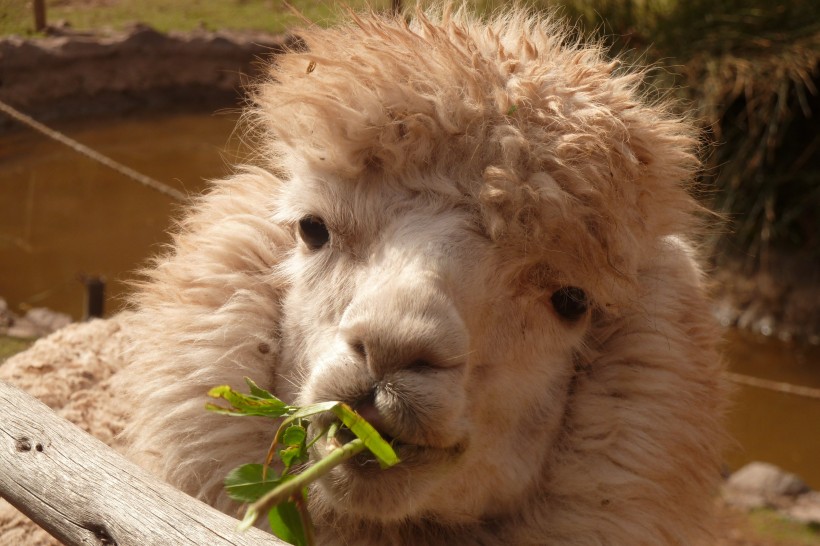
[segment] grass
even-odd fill
[[[141,22],[161,31],[188,31],[200,28],[211,29],[254,30],[281,34],[300,20],[281,0],[47,0],[47,20],[50,25],[65,20],[73,29],[82,30],[106,28],[121,29],[135,22]],[[34,35],[34,21],[31,3],[18,0],[0,0],[0,35],[14,34],[27,36]],[[327,0],[290,0],[290,4],[311,21],[324,25],[332,23],[338,16],[340,3]],[[390,4],[390,0],[373,0],[370,4],[376,9],[387,9]],[[366,0],[348,0],[346,4],[355,8],[367,5]]]
[[[0,336],[0,365],[11,356],[28,348],[33,342],[33,340],[23,339],[1,335]]]
[[[772,510],[760,509],[751,512],[748,516],[750,529],[760,538],[777,541],[781,543],[796,546],[820,546],[820,527],[816,525],[809,525],[796,522],[785,519]]]

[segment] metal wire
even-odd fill
[[[817,399],[820,399],[820,389],[763,379],[730,372],[725,372],[728,379],[736,383],[748,386],[770,390],[783,393]]]
[[[139,183],[180,201],[187,201],[188,197],[183,193],[172,187],[137,171],[112,159],[41,123],[0,100],[0,110],[15,120],[67,146],[77,152]]]

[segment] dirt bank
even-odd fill
[[[286,38],[256,33],[201,32],[165,35],[143,25],[135,25],[127,31],[113,34],[68,33],[64,35],[37,39],[24,39],[12,36],[0,40],[0,100],[42,121],[163,109],[203,110],[241,104],[242,86],[260,74],[264,59],[282,50]],[[13,122],[0,115],[0,131],[11,129]]]
[[[798,254],[778,253],[773,252],[768,263],[761,265],[756,272],[746,270],[741,259],[725,259],[714,271],[716,311],[723,324],[765,336],[775,337],[785,342],[806,343],[813,345],[820,345],[820,270],[812,257]]]

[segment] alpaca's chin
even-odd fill
[[[394,448],[401,461],[399,465],[383,470],[376,459],[367,452],[360,454],[337,467],[321,481],[321,488],[318,494],[323,496],[326,505],[336,512],[369,520],[385,522],[407,519],[429,509],[425,502],[431,490],[439,486],[461,459],[465,444],[459,444],[446,448],[429,447],[397,443]]]

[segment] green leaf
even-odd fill
[[[246,464],[233,469],[225,478],[225,487],[226,491],[231,498],[239,502],[250,503],[254,502],[281,483],[283,480],[268,469],[266,477],[264,465],[258,464]]]
[[[299,419],[301,419],[320,413],[333,410],[341,402],[332,401],[330,402],[323,402],[297,408],[294,412],[289,414],[287,418],[282,422],[274,438],[274,445],[280,442],[283,434],[290,424]],[[289,407],[291,410],[295,408]]]
[[[270,399],[278,399],[273,394],[266,390],[259,387],[253,380],[248,377],[244,377],[244,379],[249,388],[251,395],[261,398]]]
[[[383,469],[388,468],[398,463],[399,459],[392,448],[381,436],[375,428],[349,406],[343,403],[339,403],[330,410],[359,438],[362,440],[365,446],[377,459]]]
[[[291,421],[299,418],[303,418],[328,411],[333,411],[333,409],[341,403],[336,401],[332,401],[328,402],[321,402],[298,408],[294,413],[290,414],[289,421]]]
[[[326,474],[333,468],[366,449],[375,456],[383,469],[397,464],[399,460],[391,446],[381,437],[378,431],[348,405],[335,401],[318,403],[302,407],[289,406],[245,377],[250,391],[248,395],[240,393],[225,385],[215,387],[208,392],[209,397],[226,399],[232,409],[210,404],[205,405],[209,410],[228,415],[258,415],[270,417],[285,417],[276,433],[266,460],[268,464],[277,453],[285,465],[283,475],[270,478],[265,475],[269,466],[258,464],[244,465],[231,472],[225,480],[225,487],[230,497],[241,502],[251,503],[237,529],[246,530],[251,527],[259,516],[267,510],[272,531],[280,538],[294,545],[308,546],[314,542],[309,515],[305,508],[306,486]],[[357,438],[334,449],[299,474],[288,474],[291,465],[308,461],[307,433],[308,417],[328,411],[332,412]],[[326,433],[335,432],[339,425],[334,421],[314,441]],[[277,452],[276,447],[281,442],[285,447]]]
[[[307,546],[308,542],[299,512],[294,502],[287,501],[272,507],[268,513],[268,518],[271,529],[276,536],[285,541],[296,546]]]
[[[279,451],[279,456],[285,466],[285,473],[289,470],[292,465],[300,463],[307,462],[308,458],[306,443],[305,445],[307,434],[305,427],[300,424],[289,426],[282,435],[281,439],[281,443],[288,447]]]
[[[290,446],[279,451],[279,456],[286,468],[290,469],[291,465],[307,462],[308,458],[307,453],[304,446]]]
[[[297,425],[292,425],[286,429],[282,435],[281,442],[287,446],[299,446],[305,443],[307,432],[303,426]]]
[[[276,418],[286,415],[294,409],[275,397],[267,398],[254,395],[248,395],[237,392],[227,385],[222,385],[210,389],[207,394],[213,398],[221,398],[227,401],[235,410],[232,410],[211,404],[206,405],[207,409],[225,414],[262,416]]]
[[[209,403],[205,403],[205,409],[212,412],[219,414],[231,416],[242,417],[250,415],[233,409],[225,408],[221,406],[215,404]]]

